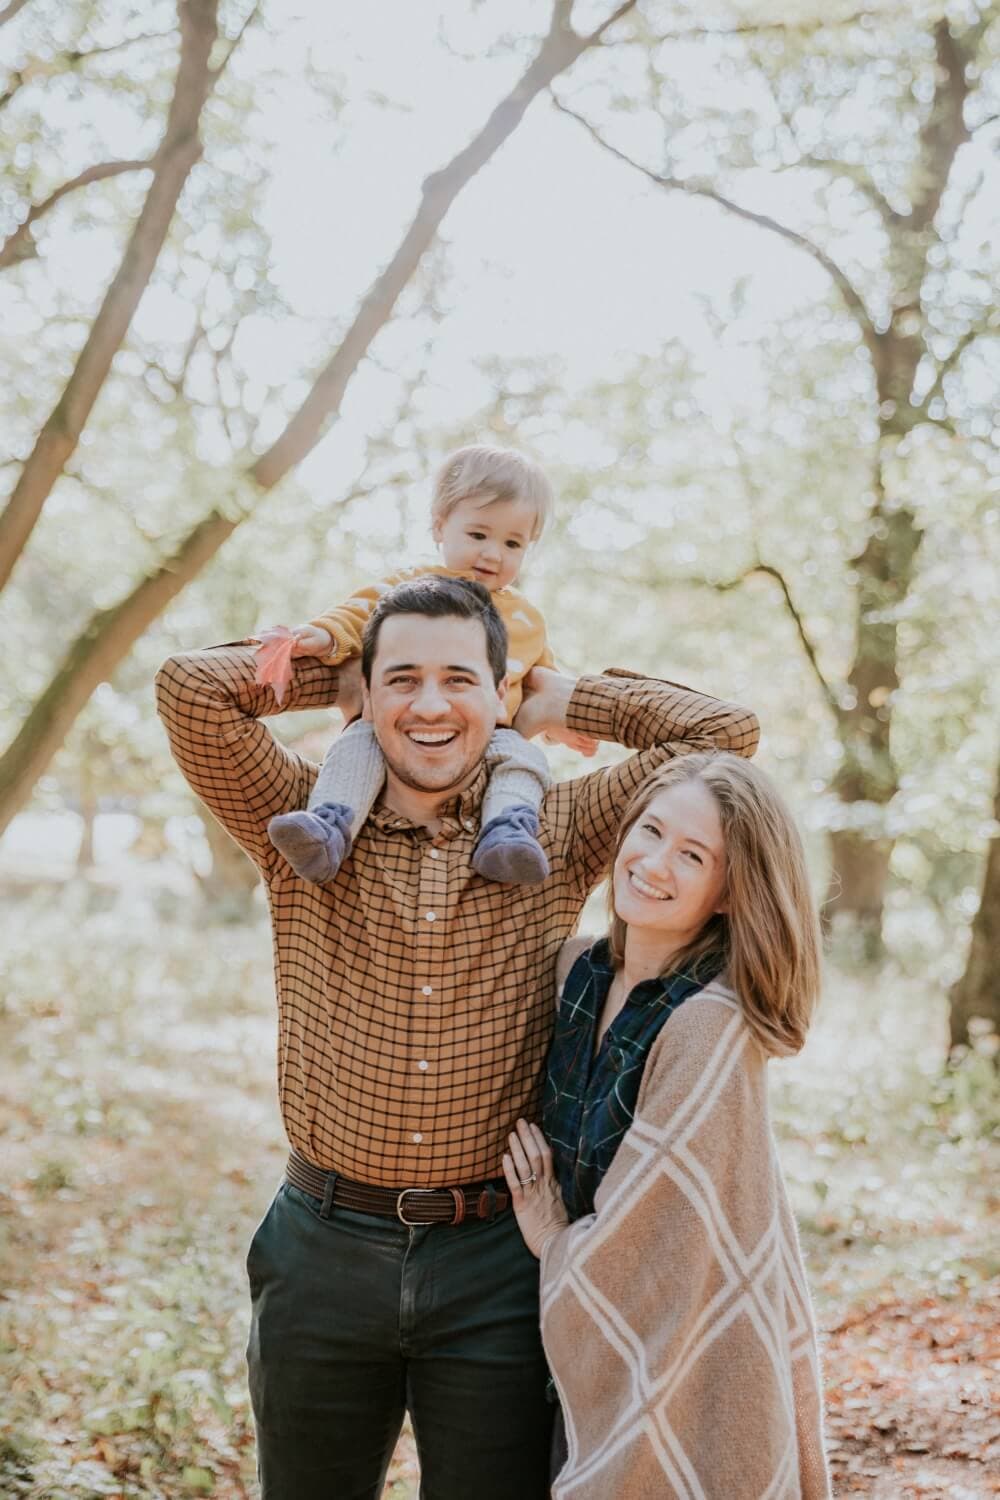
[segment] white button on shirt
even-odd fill
[[[432,848],[429,852],[431,858],[436,860],[440,857],[440,853],[438,849]]]
[[[429,1062],[426,1060],[420,1060],[418,1063],[418,1068],[422,1071],[427,1071],[429,1068]]]
[[[421,1133],[417,1132],[412,1135],[412,1140],[414,1144],[420,1144],[424,1138]]]
[[[432,986],[426,985],[422,987],[421,993],[426,996],[431,996],[433,993]]]
[[[436,918],[436,913],[433,911],[428,911],[426,914],[426,920],[429,922],[433,922]]]

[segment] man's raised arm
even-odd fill
[[[291,687],[283,704],[279,705],[271,688],[256,684],[253,648],[241,645],[227,645],[170,657],[158,672],[155,685],[158,712],[164,724],[175,760],[188,782],[230,834],[265,872],[280,858],[266,836],[267,823],[274,814],[305,806],[317,768],[279,743],[260,719],[280,712],[333,706],[338,698],[338,672],[314,660],[297,657]]]
[[[583,886],[590,887],[602,878],[624,809],[636,789],[653,770],[677,755],[700,750],[724,751],[750,758],[758,747],[760,728],[756,715],[749,709],[704,695],[671,682],[647,678],[618,669],[574,680],[561,674],[535,669],[526,680],[526,696],[514,727],[530,735],[556,725],[619,744],[639,752],[618,765],[554,786],[545,798],[544,811],[553,836],[564,844],[567,857]]]

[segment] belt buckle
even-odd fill
[[[422,1221],[412,1221],[405,1217],[403,1205],[405,1198],[411,1194],[433,1194],[439,1192],[439,1189],[426,1189],[410,1188],[403,1190],[398,1194],[396,1204],[396,1215],[400,1222],[409,1227],[423,1227]]]

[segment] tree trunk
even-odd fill
[[[202,150],[198,134],[201,114],[213,81],[208,59],[217,34],[217,0],[185,0],[179,7],[181,30],[181,57],[163,139],[153,161],[153,180],[121,262],[63,393],[41,430],[0,519],[0,590],[5,586],[55,484],[74,451],[153,272],[174,215],[179,195]]]
[[[69,652],[0,761],[0,835],[25,801],[96,686],[109,678],[148,625],[217,552],[233,531],[254,509],[253,503],[313,450],[326,424],[339,410],[347,384],[394,307],[446,213],[465,185],[515,130],[530,103],[586,49],[598,43],[608,26],[634,7],[636,0],[625,0],[600,28],[583,37],[568,27],[569,0],[555,0],[551,27],[536,57],[509,95],[498,104],[477,136],[444,169],[425,180],[419,211],[386,270],[377,278],[362,303],[350,331],[279,438],[237,482],[252,488],[253,500],[238,509],[214,512],[191,531],[174,558],[144,580],[114,608],[96,614]]]
[[[995,834],[989,843],[980,905],[972,926],[971,943],[965,971],[951,991],[950,1026],[952,1046],[971,1042],[970,1023],[978,1019],[988,1023],[992,1031],[1000,1033],[1000,834]],[[993,817],[1000,822],[1000,774],[999,772]]]
[[[838,917],[846,918],[857,949],[857,957],[865,963],[877,963],[883,955],[882,922],[892,843],[887,839],[875,839],[848,829],[830,832],[831,876],[824,907],[824,920],[829,927]]]
[[[75,640],[52,680],[32,708],[19,733],[0,759],[0,834],[30,794],[31,789],[65,739],[66,734],[98,685],[107,680],[138,638],[217,550],[239,522],[215,511],[194,529],[174,556],[141,582],[121,604],[95,614],[86,630]]]
[[[867,546],[851,563],[857,574],[855,652],[848,678],[850,705],[838,715],[838,730],[844,756],[832,787],[847,808],[870,804],[875,824],[899,788],[890,742],[893,697],[899,685],[898,671],[897,610],[911,588],[921,535],[912,512],[884,508],[879,484],[880,501],[874,512]],[[893,840],[876,828],[835,830],[831,836],[832,869],[825,907],[827,918],[846,917],[855,928],[860,957],[874,963],[883,955],[882,918]]]

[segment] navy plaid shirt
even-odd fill
[[[633,1119],[639,1089],[648,1054],[662,1026],[681,1003],[715,978],[721,966],[702,961],[697,978],[682,970],[643,982],[631,989],[624,1006],[605,1033],[595,1057],[594,1046],[597,1025],[614,973],[607,940],[602,938],[576,960],[565,982],[547,1065],[543,1121],[567,1211],[573,1221],[592,1212],[597,1189]]]

